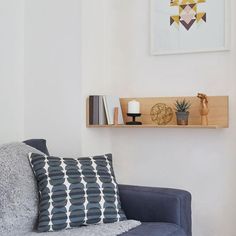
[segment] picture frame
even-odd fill
[[[196,53],[226,51],[230,50],[230,0],[196,0],[190,1],[178,0],[150,0],[150,49],[151,55],[160,55],[177,54]],[[194,1],[197,5],[186,6]],[[185,4],[180,5],[184,1]]]

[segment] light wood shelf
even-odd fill
[[[121,128],[131,128],[129,129],[136,128],[158,128],[162,129],[163,128],[176,128],[192,129],[196,128],[205,129],[212,129],[225,128],[215,125],[202,126],[202,125],[168,125],[149,125],[145,124],[147,125],[87,125],[87,128]]]
[[[194,128],[203,129],[212,129],[227,128],[229,127],[228,116],[228,108],[229,100],[228,96],[208,96],[209,113],[208,117],[209,125],[205,126],[201,126],[200,105],[200,100],[196,97],[155,97],[147,98],[149,97],[135,98],[120,98],[120,100],[124,121],[125,122],[130,121],[130,117],[127,116],[127,110],[128,102],[134,99],[140,102],[142,116],[136,119],[140,121],[144,124],[142,125],[89,125],[88,120],[89,115],[88,110],[89,112],[88,101],[87,104],[87,128],[130,128],[128,129],[137,128],[169,128],[196,129]],[[158,125],[153,122],[150,115],[150,111],[153,106],[158,103],[163,103],[170,107],[174,110],[174,104],[177,99],[182,99],[184,98],[191,102],[190,114],[189,119],[189,125],[185,126],[181,125],[176,125],[176,119],[175,114],[170,122],[166,125]]]

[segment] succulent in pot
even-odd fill
[[[176,100],[175,104],[176,116],[177,121],[177,125],[188,125],[189,111],[189,110],[191,106],[191,105],[190,101],[186,101],[185,99],[181,100]]]

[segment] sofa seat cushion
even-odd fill
[[[181,227],[175,224],[167,223],[142,223],[141,225],[136,227],[125,233],[121,234],[121,236],[186,236],[186,234]]]
[[[141,222],[132,220],[125,220],[127,221],[115,222],[116,223],[103,224],[84,226],[80,227],[71,229],[52,232],[46,232],[40,233],[36,232],[36,231],[25,234],[18,234],[6,235],[9,236],[59,236],[116,236],[121,234],[121,233],[129,231],[129,230],[138,226],[142,223]]]

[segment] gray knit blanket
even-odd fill
[[[38,196],[37,185],[27,157],[29,152],[34,152],[39,153],[41,152],[23,143],[10,143],[8,144],[0,145],[0,236],[34,236],[38,235],[47,236],[114,236],[119,235],[141,224],[140,222],[132,220],[108,224],[104,224],[88,226],[57,232],[41,233],[34,232],[35,226],[37,221],[38,205]]]

